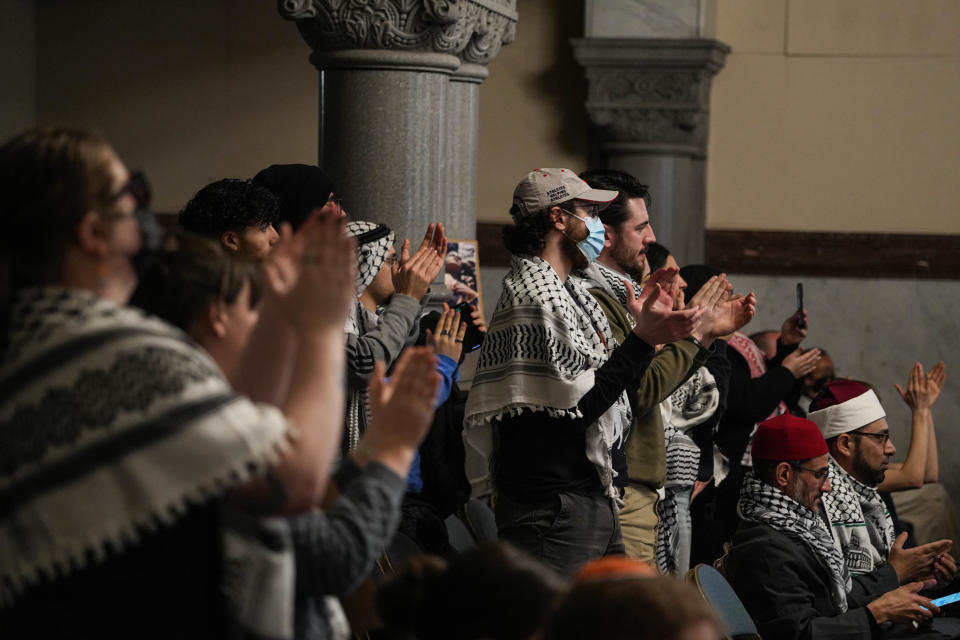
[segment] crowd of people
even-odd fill
[[[430,287],[468,268],[448,244],[442,221],[430,222],[418,247],[381,222],[350,217],[327,175],[315,165],[270,165],[251,179],[225,178],[204,186],[181,209],[175,229],[162,233],[149,211],[149,188],[142,174],[132,177],[107,140],[90,133],[60,128],[28,130],[0,146],[0,216],[6,224],[0,272],[0,637],[345,638],[356,632],[387,638],[661,638],[716,640],[726,634],[722,618],[683,577],[698,563],[714,564],[724,573],[765,638],[880,638],[892,625],[927,624],[938,611],[930,590],[948,589],[957,572],[949,540],[912,545],[897,519],[888,494],[938,480],[938,455],[931,410],[946,379],[945,365],[914,366],[899,395],[912,411],[911,439],[901,465],[876,391],[864,382],[837,377],[825,350],[803,347],[809,320],[804,308],[791,312],[779,330],[744,334],[759,304],[754,293],[736,293],[725,272],[707,265],[680,265],[653,234],[650,190],[635,177],[616,170],[535,169],[516,185],[503,242],[513,259],[488,325],[477,308],[476,282],[462,303]],[[466,441],[489,460],[497,539],[465,552],[452,546],[446,523],[472,496],[464,470]],[[401,536],[418,550],[408,564],[383,570],[382,554]],[[464,358],[476,352],[476,370],[467,390],[458,383]]]

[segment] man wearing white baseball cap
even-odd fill
[[[592,189],[570,169],[532,170],[516,187],[510,212],[516,224],[504,229],[504,243],[514,256],[480,353],[478,367],[467,402],[464,421],[469,444],[492,455],[493,480],[497,494],[496,511],[499,536],[535,555],[567,575],[590,559],[623,551],[616,504],[620,497],[613,484],[611,448],[620,445],[630,424],[629,405],[624,391],[634,391],[653,354],[655,344],[682,339],[698,326],[701,309],[674,311],[654,307],[655,294],[645,304],[635,300],[627,307],[637,322],[632,332],[617,346],[603,311],[571,271],[585,266],[603,248],[604,227],[596,215],[618,192]]]
[[[890,465],[889,458],[896,453],[885,417],[885,412],[875,392],[865,384],[851,380],[837,380],[827,383],[822,393],[812,404],[808,418],[817,424],[828,444],[830,455],[829,480],[834,490],[823,496],[823,513],[852,576],[868,574],[888,563],[893,568],[900,583],[935,578],[941,583],[951,582],[956,572],[955,562],[948,552],[952,543],[947,539],[908,549],[903,548],[906,532],[895,538],[893,521],[878,491],[909,488],[913,485],[912,472],[928,466],[928,447],[934,446],[934,468],[936,458],[935,443],[931,443],[932,419],[925,420],[942,384],[945,374],[941,363],[924,377],[918,363],[913,369],[907,392],[896,386],[914,413],[914,436],[904,465]]]

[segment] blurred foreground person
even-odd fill
[[[3,332],[0,407],[0,625],[4,638],[222,637],[226,631],[219,505],[224,501],[258,513],[294,513],[307,510],[322,499],[336,450],[344,404],[342,330],[352,296],[354,277],[353,244],[337,219],[321,219],[287,245],[283,263],[270,265],[263,313],[284,324],[298,346],[284,366],[291,382],[282,394],[268,398],[260,386],[242,389],[279,407],[255,404],[232,389],[215,363],[179,330],[125,306],[138,281],[133,261],[142,244],[126,169],[106,140],[87,133],[63,129],[37,129],[18,136],[0,147],[0,217],[9,233],[3,236]]]
[[[377,607],[390,638],[425,640],[532,640],[554,607],[565,585],[561,577],[529,555],[504,542],[487,542],[447,562],[435,556],[422,556],[415,559],[381,587],[377,596]]]
[[[693,587],[673,577],[658,577],[655,568],[647,563],[626,558],[608,557],[588,564],[578,574],[572,587],[561,601],[545,628],[542,640],[581,640],[587,638],[602,638],[606,640],[719,640],[724,636],[720,622],[708,604]]]

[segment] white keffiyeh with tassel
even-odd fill
[[[42,578],[61,579],[106,556],[108,548],[120,553],[139,544],[142,536],[181,519],[190,505],[199,505],[241,483],[275,459],[288,436],[288,425],[278,410],[254,405],[233,392],[214,362],[180,331],[133,308],[120,307],[87,291],[51,287],[19,290],[14,301],[0,365],[0,606],[9,605],[20,593]]]
[[[578,401],[594,386],[594,371],[604,363],[615,346],[605,314],[580,281],[573,277],[563,283],[550,264],[538,257],[514,257],[481,349],[477,370],[466,406],[465,425],[468,441],[483,454],[491,455],[493,446],[491,423],[507,415],[517,415],[522,411],[545,412],[554,417],[579,418]],[[629,424],[628,397],[624,394],[593,424],[588,427],[586,435],[586,456],[596,467],[602,484],[610,497],[618,497],[612,483],[613,473],[610,449],[625,436],[625,425]]]

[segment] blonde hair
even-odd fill
[[[110,165],[117,155],[107,141],[97,134],[64,128],[36,128],[23,133],[7,141],[0,149],[0,219],[3,229],[0,241],[7,264],[3,265],[8,289],[34,284],[48,284],[55,278],[67,247],[74,242],[77,225],[88,211],[105,211],[110,206],[113,187]]]

